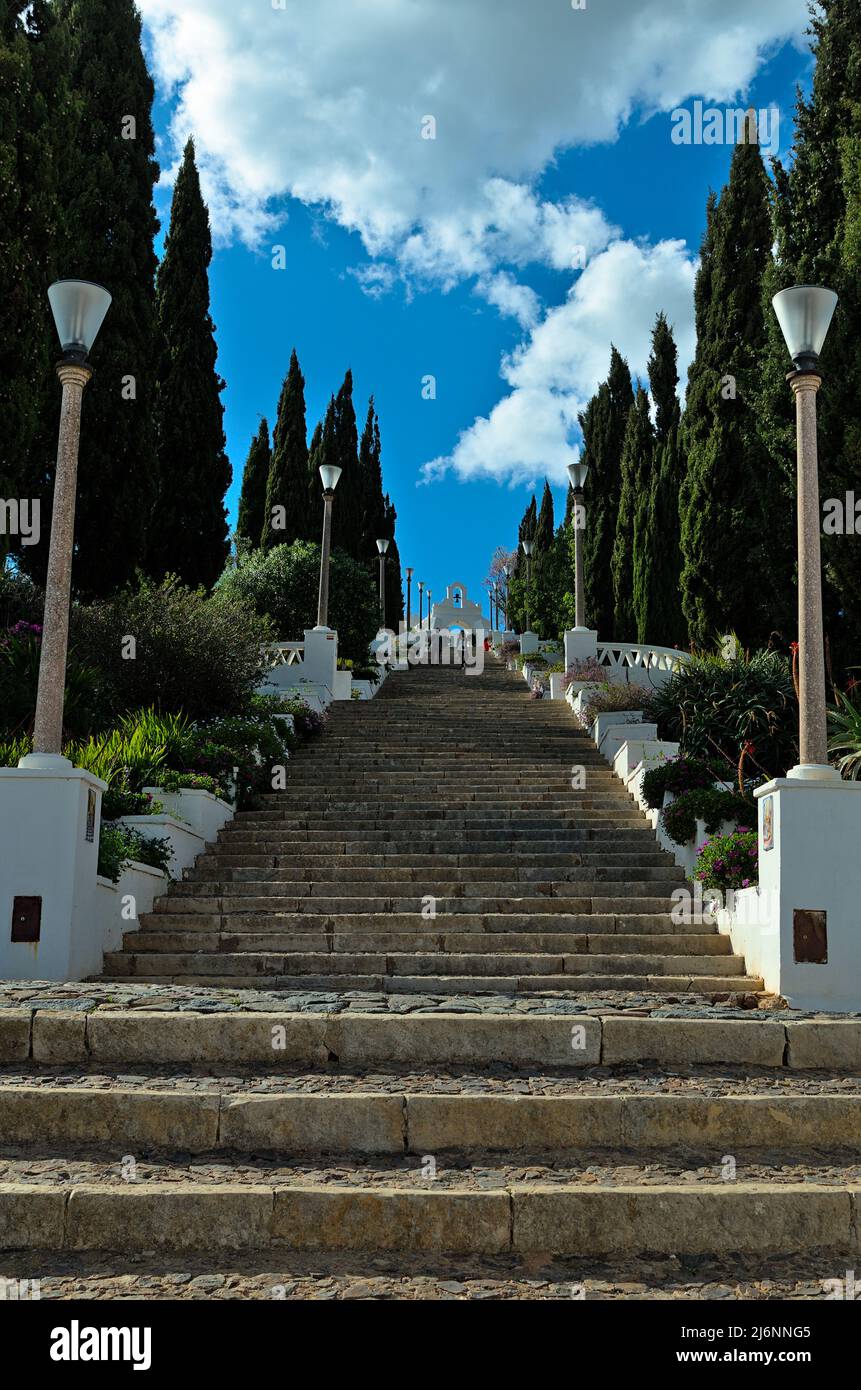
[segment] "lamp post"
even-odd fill
[[[584,488],[589,465],[582,462],[568,465],[568,474],[575,501],[574,521],[575,541],[575,630],[585,630],[585,614],[583,560],[583,532],[585,525]],[[580,513],[583,509],[583,526],[580,525]]]
[[[62,397],[38,684],[32,752],[19,761],[21,766],[47,769],[70,763],[62,756],[62,743],[79,443],[83,392],[93,373],[87,359],[113,299],[104,287],[87,281],[62,280],[50,285],[48,296],[63,355],[56,368],[62,387]]]
[[[407,633],[409,633],[411,626],[411,582],[414,571],[413,567],[406,567],[407,589],[407,601],[406,624]]]
[[[318,612],[316,630],[328,630],[328,603],[332,513],[332,507],[335,488],[341,475],[342,469],[334,465],[320,465],[319,472],[323,486],[324,512],[318,604]]]
[[[800,762],[787,776],[815,780],[840,778],[839,772],[828,764],[820,548],[820,508],[818,476],[816,396],[823,380],[818,361],[838,299],[836,292],[820,287],[804,285],[783,289],[771,301],[794,365],[787,377],[796,401],[797,450],[798,584],[799,640],[799,730]]]
[[[533,541],[524,539],[522,543],[523,550],[526,557],[526,567],[527,571],[526,582],[526,630],[530,631],[530,614],[529,610],[530,606],[531,570],[531,557],[533,549]]]
[[[389,545],[389,539],[378,539],[376,542],[379,554],[379,572],[381,623],[381,628],[385,630],[386,620],[385,589],[385,565],[386,555]]]
[[[421,630],[423,626],[423,600],[424,582],[419,580],[418,586],[420,601],[420,614],[419,629]]]
[[[432,591],[428,586],[427,590],[428,612],[428,629],[430,632],[431,622],[431,605]]]
[[[503,572],[505,576],[505,581],[503,589],[503,613],[506,632],[509,628],[509,587],[510,567],[506,564],[503,568]]]

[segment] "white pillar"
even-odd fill
[[[861,854],[861,782],[814,780],[791,777],[776,779],[757,789],[759,845],[759,911],[748,966],[762,974],[768,989],[784,995],[793,1007],[861,1011]]]
[[[0,978],[73,981],[101,971],[103,946],[98,929],[95,899],[102,794],[107,785],[89,773],[70,765],[52,770],[25,767],[0,769]],[[27,935],[28,926],[38,934],[38,940],[12,940],[13,936]]]

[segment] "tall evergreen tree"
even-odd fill
[[[584,591],[587,625],[598,629],[600,636],[607,638],[613,635],[625,641],[625,634],[614,633],[614,604],[611,566],[621,487],[621,457],[628,417],[634,396],[628,365],[616,349],[612,346],[610,369],[606,382],[601,385],[579,419],[584,439],[583,459],[589,466],[584,493],[586,524],[584,535]]]
[[[267,482],[270,474],[271,456],[269,429],[265,418],[261,418],[259,429],[252,441],[244,468],[238,510],[236,533],[238,538],[250,548],[258,548],[261,544],[261,538],[265,534],[267,518],[266,505]]]
[[[751,138],[734,148],[728,183],[718,201],[711,199],[695,293],[697,348],[690,370],[682,439],[688,465],[681,495],[682,601],[692,643],[709,647],[721,633],[734,631],[746,647],[766,641],[774,623],[775,577],[769,557],[770,534],[784,519],[772,514],[772,483],[757,430],[753,394],[766,344],[762,292],[772,239],[768,182],[757,143]]]
[[[358,433],[352,397],[353,384],[352,373],[349,369],[334,401],[333,430],[333,460],[342,470],[337,492],[337,503],[333,510],[332,547],[339,547],[358,560],[364,558],[361,553],[361,529],[363,500],[358,458]]]
[[[58,354],[45,291],[54,276],[60,210],[57,193],[57,163],[68,106],[62,36],[54,10],[43,0],[35,0],[24,19],[19,17],[22,6],[0,0],[0,417],[3,423],[0,450],[0,497],[44,496],[50,458],[56,448],[56,404],[61,393],[51,368]],[[37,568],[46,564],[49,523],[45,517]],[[0,565],[9,548],[18,548],[14,537],[0,535]]]
[[[634,579],[635,519],[642,497],[649,494],[654,450],[654,433],[651,421],[649,398],[642,386],[638,386],[634,403],[630,408],[622,450],[620,498],[611,564],[613,588],[614,618],[613,630],[618,640],[631,640],[636,629]]]
[[[57,257],[58,275],[102,282],[114,298],[93,353],[95,376],[86,391],[80,452],[73,581],[79,592],[106,595],[127,580],[145,558],[147,525],[154,499],[156,458],[153,410],[158,357],[155,324],[155,235],[158,229],[152,191],[158,176],[151,113],[154,91],[141,47],[141,18],[133,0],[57,0],[56,8],[69,50],[68,83],[73,99],[69,118],[62,130],[63,156],[59,164],[58,201],[64,212]]]
[[[282,543],[290,544],[297,539],[318,539],[318,518],[312,505],[313,499],[322,495],[322,485],[315,467],[312,473],[307,440],[306,408],[304,391],[305,381],[294,347],[280,394],[275,428],[273,434],[271,462],[267,484],[261,544],[268,549]],[[340,489],[335,511],[340,500]]]
[[[157,319],[160,345],[155,412],[158,459],[158,490],[150,529],[147,567],[153,575],[175,574],[192,587],[211,587],[221,573],[230,550],[224,498],[233,474],[226,455],[221,396],[225,384],[216,371],[217,349],[210,309],[209,275],[212,247],[208,212],[202,197],[193,141],[188,139],[174,189],[169,230],[157,276]]]
[[[335,444],[335,399],[331,396],[323,421],[317,423],[313,434],[309,452],[309,488],[313,494],[313,480],[317,479],[318,496],[322,498],[322,487],[319,477],[319,467],[338,463]],[[340,505],[340,495],[341,477],[337,487],[333,509],[333,547],[335,534],[334,519]],[[316,526],[319,532],[322,528],[322,505],[317,508]],[[312,516],[312,527],[315,522]]]
[[[663,313],[659,313],[653,330],[652,349],[648,365],[650,387],[655,409],[655,440],[649,485],[643,488],[637,502],[633,543],[634,614],[638,642],[650,641],[659,645],[681,645],[686,639],[686,627],[681,607],[680,584],[681,565],[679,499],[682,476],[678,437],[680,413],[677,391],[678,382],[677,351],[672,331]]]
[[[380,533],[380,538],[387,538],[391,541],[386,555],[385,578],[386,620],[387,627],[397,631],[404,614],[403,588],[400,555],[395,534],[397,515],[396,511],[387,494],[384,500],[385,508],[384,530]]]
[[[386,525],[387,521],[385,497],[383,492],[380,430],[373,397],[371,397],[360,443],[358,456],[362,502],[362,514],[360,548],[360,557],[370,559],[372,564],[377,554],[376,540],[387,537]]]
[[[810,24],[816,64],[809,101],[799,95],[792,158],[788,167],[775,160],[777,262],[766,278],[766,299],[785,285],[807,283],[829,286],[839,294],[839,303],[822,355],[823,387],[818,396],[820,493],[823,498],[844,498],[847,491],[857,491],[861,462],[861,241],[858,237],[861,178],[861,10],[855,0],[818,0]],[[759,404],[770,473],[783,481],[783,494],[774,509],[769,536],[772,564],[779,567],[785,600],[780,626],[785,636],[796,636],[797,618],[793,572],[795,557],[795,404],[785,379],[790,364],[782,335],[769,306],[767,312],[768,345]],[[861,635],[861,535],[827,534],[822,538],[825,625],[836,665],[856,659]]]

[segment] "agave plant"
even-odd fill
[[[861,706],[855,704],[845,692],[836,691],[836,706],[828,710],[831,735],[829,742],[829,752],[843,755],[838,758],[837,766],[843,778],[847,780],[858,780],[861,776]]]

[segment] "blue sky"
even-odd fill
[[[564,505],[564,466],[577,448],[576,415],[606,367],[611,337],[642,372],[654,313],[663,308],[676,325],[683,357],[692,347],[690,293],[707,192],[725,182],[731,148],[672,144],[670,111],[701,96],[707,103],[780,107],[780,154],[789,148],[795,85],[809,83],[810,59],[802,40],[804,3],[788,0],[752,7],[730,0],[708,17],[691,0],[590,2],[591,14],[564,14],[562,0],[537,0],[541,20],[520,33],[520,12],[506,0],[470,0],[470,18],[483,42],[500,45],[474,73],[455,60],[440,23],[454,14],[449,0],[366,0],[363,33],[314,29],[347,13],[340,0],[324,0],[290,15],[261,0],[239,6],[218,0],[142,0],[148,47],[158,90],[156,125],[164,177],[157,204],[166,226],[172,169],[185,134],[194,132],[216,239],[211,281],[234,483],[228,498],[233,519],[247,446],[263,413],[272,425],[280,383],[295,345],[306,379],[309,433],[350,365],[360,426],[371,392],[380,416],[385,484],[397,506],[400,555],[441,596],[446,583],[460,579],[475,596],[497,545],[511,545],[531,491],[549,474],[559,507]],[[564,246],[582,240],[587,254],[580,287]],[[437,139],[420,141],[416,119],[439,109]],[[422,378],[436,377],[436,400],[422,399]],[[272,246],[284,245],[286,269],[272,269]],[[651,31],[659,7],[671,35]],[[569,67],[558,53],[560,40],[571,44]]]

